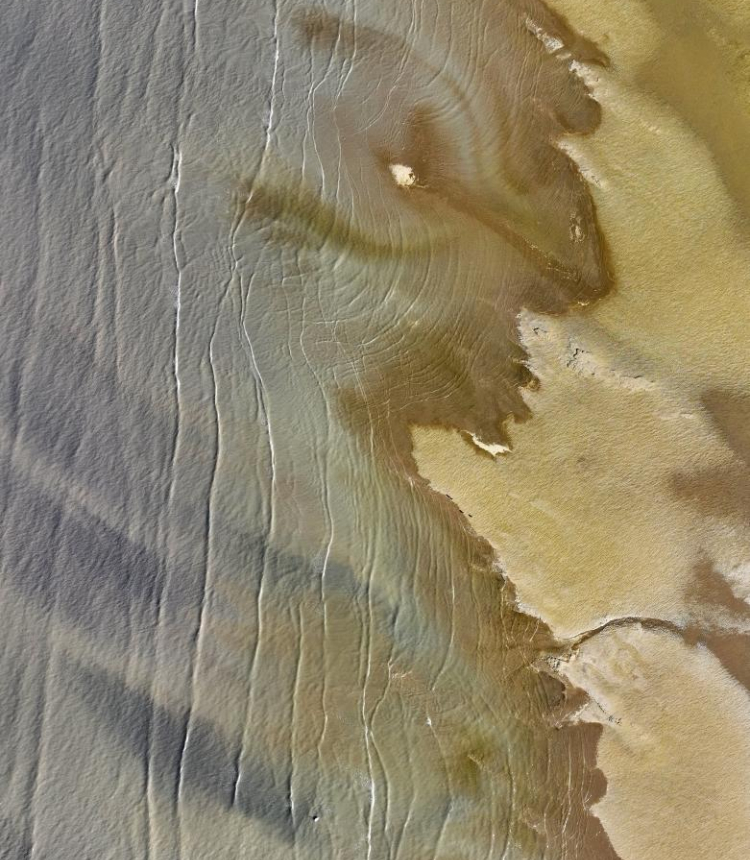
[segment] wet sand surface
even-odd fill
[[[0,857],[34,858],[477,860],[623,860],[744,854],[748,816],[737,793],[747,776],[748,493],[746,180],[743,163],[747,15],[741,5],[648,3],[422,2],[63,3],[10,2],[7,9],[2,190],[2,485]],[[706,67],[693,88],[691,60]]]

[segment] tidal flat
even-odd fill
[[[350,860],[745,860],[750,854],[750,428],[750,176],[745,165],[750,129],[750,5],[734,0],[508,0],[124,2],[8,0],[3,41],[2,287],[0,673],[0,856],[9,860]]]

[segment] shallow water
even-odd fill
[[[588,343],[621,331],[630,351],[650,336],[673,362],[696,354],[664,339],[627,305],[620,324],[613,302],[640,302],[636,272],[661,272],[621,213],[638,169],[626,169],[607,109],[633,112],[665,78],[653,72],[647,88],[614,49],[629,39],[607,34],[571,0],[565,19],[539,2],[342,2],[305,6],[290,2],[91,4],[9,2],[4,67],[2,318],[3,569],[2,848],[9,858],[430,858],[607,859],[624,842],[615,792],[593,812],[607,785],[595,761],[602,720],[572,720],[590,684],[570,661],[570,640],[606,618],[613,601],[642,616],[605,553],[618,526],[586,477],[579,494],[593,515],[569,517],[568,456],[556,462],[548,446],[550,427],[573,447],[597,447],[596,421],[659,426],[643,458],[651,469],[684,425],[678,411],[666,430],[647,390],[638,413],[620,392],[586,401],[580,382],[544,370],[576,325]],[[562,596],[553,587],[570,556],[537,516],[559,504],[556,520],[565,534],[586,532],[585,548],[603,567],[583,588],[603,601],[584,614],[572,583]],[[677,472],[702,456],[698,438],[673,458],[678,534],[696,533],[682,497],[704,496],[705,480]],[[686,581],[681,562],[665,569],[644,606],[669,625],[684,618],[667,610]],[[709,143],[737,167],[722,193],[735,220],[744,182],[725,133]],[[653,556],[672,538],[665,526],[651,541],[634,515],[629,538]],[[697,163],[710,191],[713,179],[687,148],[667,197]],[[616,165],[592,169],[576,149],[589,143]],[[428,440],[455,439],[438,476]],[[723,393],[708,395],[713,415],[736,412]],[[485,510],[500,484],[511,516]],[[608,473],[631,479],[632,460],[623,454]],[[720,449],[700,462],[709,470],[732,463]],[[581,658],[608,667],[609,654],[580,648]],[[738,245],[724,243],[728,265],[742,268]],[[628,80],[620,98],[594,83]],[[657,98],[688,99],[675,82]],[[614,24],[619,13],[607,3],[600,15]],[[720,307],[710,324],[724,325],[729,312]],[[678,52],[696,50],[691,29]],[[719,546],[719,527],[700,532]]]

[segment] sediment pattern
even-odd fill
[[[421,473],[459,505],[477,532],[489,540],[516,591],[519,605],[544,620],[569,649],[554,665],[590,697],[575,719],[604,727],[596,758],[608,788],[594,809],[621,858],[746,857],[750,843],[745,785],[748,779],[748,610],[747,445],[748,197],[736,154],[746,136],[748,14],[737,4],[651,2],[592,8],[574,1],[555,4],[575,26],[607,50],[610,67],[586,70],[584,77],[601,107],[601,123],[595,134],[562,143],[590,184],[616,280],[616,291],[579,313],[553,319],[526,309],[518,321],[536,384],[522,395],[533,418],[522,424],[506,423],[510,449],[490,458],[450,428],[417,427],[414,452]]]
[[[743,132],[746,15],[739,7],[661,2],[591,5],[571,0],[329,2],[61,3],[9,0],[4,73],[2,316],[2,705],[0,856],[42,858],[474,860],[654,860],[698,857],[696,845],[737,860],[748,843],[739,791],[747,769],[747,492],[746,183],[736,145]],[[678,824],[695,813],[692,793],[711,800],[695,831]],[[680,814],[666,827],[658,798],[669,796]],[[696,90],[685,81],[692,59],[706,67]],[[715,763],[731,749],[733,778],[721,779]],[[681,760],[682,740],[695,746],[694,759]],[[735,106],[736,126],[715,122]]]

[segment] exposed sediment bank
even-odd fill
[[[734,154],[746,139],[748,10],[737,4],[689,3],[677,13],[670,3],[586,4],[565,0],[552,5],[607,51],[612,63],[584,74],[603,110],[596,133],[562,143],[589,181],[616,278],[617,290],[582,312],[554,318],[526,310],[517,321],[537,385],[523,391],[530,419],[505,424],[512,451],[487,455],[454,429],[414,427],[414,456],[420,473],[457,504],[477,533],[489,540],[514,587],[521,607],[544,620],[574,651],[563,672],[593,697],[580,718],[603,723],[598,762],[608,781],[608,794],[594,808],[623,860],[748,855],[750,840],[744,786],[750,779],[747,751],[748,701],[746,682],[750,532],[747,522],[750,437],[745,426],[750,388],[748,196]]]

